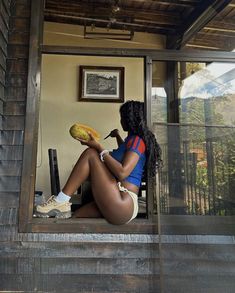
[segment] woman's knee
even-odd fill
[[[92,157],[99,158],[98,153],[95,149],[91,148],[87,148],[82,154],[82,156],[88,157],[91,158],[91,157],[94,158]]]

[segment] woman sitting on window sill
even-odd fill
[[[136,101],[126,101],[120,108],[121,123],[123,130],[128,132],[128,137],[123,141],[117,129],[111,131],[110,136],[116,138],[119,147],[111,152],[104,149],[100,143],[91,135],[89,141],[78,139],[82,144],[89,147],[82,153],[72,171],[62,191],[56,196],[51,196],[44,204],[36,206],[36,215],[40,217],[54,216],[58,218],[71,218],[71,207],[70,198],[84,181],[89,178],[91,185],[94,201],[83,206],[75,212],[74,217],[81,218],[91,218],[104,217],[109,223],[119,225],[127,223],[136,217],[138,213],[138,194],[142,176],[145,166],[148,166],[150,176],[155,176],[157,167],[161,161],[160,156],[160,148],[153,133],[148,129],[144,115],[144,103]]]

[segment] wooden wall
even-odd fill
[[[0,4],[0,130],[2,130],[3,126],[2,127],[3,119],[3,105],[4,97],[5,83],[6,63],[7,50],[8,34],[9,13],[9,5],[7,1],[1,1]]]
[[[163,242],[159,249],[159,235],[117,234],[88,234],[18,233],[18,209],[20,185],[26,93],[30,14],[31,0],[0,0],[0,115],[1,119],[0,156],[0,283],[0,291],[47,292],[117,292],[122,293],[127,292],[152,293],[162,292],[171,293],[202,292],[209,293],[234,292],[235,284],[235,249],[233,236],[224,236],[181,236],[173,235],[162,237]]]
[[[29,40],[29,25],[30,9],[28,1],[13,1],[1,0],[1,7],[3,12],[0,17],[4,17],[7,28],[4,26],[6,30],[2,45],[2,50],[7,56],[5,63],[6,74],[5,75],[5,90],[3,96],[3,116],[1,136],[1,144],[0,157],[1,161],[0,172],[1,177],[0,184],[0,201],[1,207],[7,207],[13,209],[14,211],[18,208],[22,159],[24,121],[26,94],[28,44]],[[9,20],[9,13],[12,14]]]

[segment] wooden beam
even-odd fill
[[[162,5],[167,5],[167,6],[171,5],[184,7],[188,7],[197,6],[195,5],[199,4],[200,0],[156,0],[148,0],[148,1],[150,4],[152,3]],[[138,3],[142,2],[147,2],[147,1],[139,0],[132,0],[132,2],[136,2]]]
[[[139,49],[115,48],[99,48],[68,46],[53,46],[44,45],[42,48],[42,54],[52,54],[75,55],[79,55],[102,56],[114,56],[135,57],[139,57],[150,56],[154,60],[165,61],[169,61],[206,62],[234,62],[235,54],[234,52],[222,52],[200,51],[192,50],[194,51],[184,50],[161,50]]]
[[[225,31],[235,32],[235,25],[234,20],[230,19],[228,21],[227,17],[226,20],[223,20],[219,21],[213,20],[206,26],[203,28],[206,29],[222,31],[224,30]]]
[[[45,16],[45,21],[49,21],[54,22],[79,25],[84,25],[85,22],[87,26],[92,24],[93,23],[97,23],[99,27],[107,28],[107,24],[111,22],[107,19],[95,19],[88,17],[71,16],[59,14],[53,14],[49,16]],[[140,21],[138,20],[137,22],[131,23],[133,22],[116,21],[116,22],[112,24],[112,29],[124,30],[123,29],[124,26],[126,30],[127,29],[132,29],[145,32],[146,30],[149,32],[162,34],[166,34],[166,32],[170,32],[169,33],[174,31],[174,29],[172,28],[161,26],[152,25],[148,23],[137,23]]]
[[[179,49],[184,46],[185,46],[188,41],[209,22],[223,9],[232,1],[230,0],[207,0],[209,1],[205,1],[190,15],[186,18],[190,20],[187,22],[177,31],[175,36],[169,36],[168,34],[167,41],[167,49]]]
[[[22,178],[21,183],[20,210],[19,208],[19,231],[24,232],[29,231],[32,226],[28,223],[32,220],[35,188],[35,181],[37,150],[38,123],[39,107],[40,83],[40,75],[41,57],[40,46],[42,42],[43,18],[43,8],[44,0],[31,2],[31,16],[30,39],[29,59],[28,68],[27,93],[27,97],[25,127],[23,158]]]
[[[224,51],[222,50],[232,51],[235,47],[235,42],[233,38],[228,39],[228,38],[225,40],[220,40],[219,38],[216,40],[211,40],[211,38],[206,39],[204,38],[196,38],[186,44],[187,47],[202,48],[209,50],[210,49],[219,50]]]
[[[123,6],[119,13],[116,13],[113,17],[119,21],[123,21],[132,19],[136,18],[141,19],[146,21],[156,19],[159,24],[172,25],[178,25],[181,23],[180,14],[173,12],[164,12],[152,10],[145,10],[135,9],[125,6]],[[81,19],[84,18],[84,19],[89,18],[95,21],[103,21],[101,20],[110,21],[112,13],[110,8],[103,8],[97,7],[96,11],[91,10],[90,6],[84,7],[83,5],[79,6],[79,5],[74,6],[74,10],[71,6],[63,6],[58,8],[58,4],[55,7],[45,8],[44,12],[45,18],[49,18],[52,15],[59,15],[70,16],[76,17]],[[131,21],[126,21],[129,22]]]

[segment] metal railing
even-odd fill
[[[174,125],[156,125],[156,131],[162,150],[163,167],[159,172],[157,188],[160,200],[160,210],[162,214],[210,215],[235,215],[235,127],[214,126]],[[155,199],[155,211],[157,204]]]

